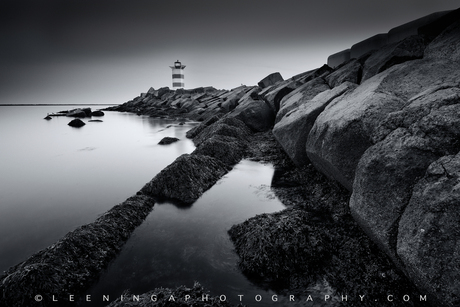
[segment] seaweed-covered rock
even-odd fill
[[[2,296],[0,307],[19,306],[50,306],[51,298],[46,295],[52,293],[59,302],[67,302],[70,294],[79,294],[92,284],[115,256],[132,232],[145,218],[150,212],[154,203],[152,197],[137,195],[114,207],[100,217],[94,222],[80,227],[66,235],[56,243],[38,252],[23,262],[9,269],[0,276],[0,292]],[[33,299],[36,295],[42,295],[43,301]]]
[[[224,117],[213,124],[206,127],[195,137],[194,136],[193,141],[197,147],[198,146],[207,139],[208,139],[212,136],[219,135],[234,137],[242,141],[247,141],[248,137],[251,133],[251,130],[240,120],[234,117]]]
[[[196,200],[207,190],[211,187],[226,173],[231,169],[221,161],[210,156],[183,154],[158,174],[148,183],[141,189],[141,193],[163,199],[168,199],[185,204],[191,204]]]
[[[322,241],[328,240],[326,233],[317,231],[311,225],[314,218],[312,213],[302,210],[291,208],[275,214],[265,214],[259,215],[233,227],[229,230],[229,234],[234,244],[240,259],[239,265],[244,272],[251,275],[263,276],[269,279],[282,281],[288,279],[297,272],[303,274],[307,272],[313,273],[310,277],[314,281],[316,267],[328,259],[328,251]]]
[[[209,118],[193,128],[186,132],[186,137],[189,138],[193,138],[197,136],[199,134],[207,127],[218,121],[222,116],[222,114],[216,114],[216,115]]]
[[[222,301],[218,296],[211,296],[206,291],[197,281],[192,288],[189,288],[184,286],[180,286],[175,289],[163,288],[157,288],[141,295],[139,295],[139,300],[133,298],[133,296],[128,293],[124,293],[123,299],[119,298],[106,307],[128,307],[126,306],[134,307],[161,307],[165,306],[172,307],[206,307],[210,306],[215,307],[226,307],[235,306],[226,301]],[[207,297],[207,300],[203,300],[203,297]]]
[[[230,166],[237,164],[240,160],[244,158],[247,152],[248,146],[246,142],[242,142],[238,139],[234,137],[221,135],[216,135],[202,142],[191,154],[197,155],[201,155],[210,156],[219,160]]]

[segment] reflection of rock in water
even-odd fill
[[[262,200],[266,199],[271,200],[276,199],[276,196],[274,191],[272,191],[270,186],[268,185],[264,185],[256,186],[250,185],[250,188],[254,189],[254,194],[255,194]]]

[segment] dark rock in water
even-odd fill
[[[157,144],[164,145],[170,144],[178,141],[179,141],[179,139],[174,137],[165,137]]]
[[[83,118],[87,116],[86,112],[81,109],[74,109],[76,110],[72,110],[66,113],[66,116],[69,117]]]
[[[81,127],[85,125],[85,124],[82,120],[78,119],[75,119],[68,123],[69,126],[74,127]]]
[[[225,174],[231,169],[228,166],[216,159],[208,156],[184,154],[179,157],[171,164],[164,169],[158,174],[148,183],[141,189],[141,193],[162,199],[169,199],[174,201],[178,201],[183,204],[190,204],[197,200],[203,193],[211,187]]]
[[[43,119],[50,120],[52,119],[52,117],[48,115],[49,116],[47,116]]]
[[[247,152],[248,146],[245,142],[242,142],[236,138],[230,136],[216,135],[204,141],[194,150],[192,154],[210,156],[214,158],[218,159],[228,165],[232,166],[236,164],[243,159]]]
[[[94,110],[91,114],[91,116],[93,116],[98,117],[103,116],[105,115],[103,111],[99,110],[95,111]]]
[[[101,120],[89,120],[89,122],[104,122]]]

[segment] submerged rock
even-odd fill
[[[75,119],[71,121],[67,124],[72,127],[76,127],[78,128],[84,126],[85,124],[82,120],[78,119]]]

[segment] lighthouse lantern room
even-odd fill
[[[178,59],[174,64],[174,66],[170,66],[170,67],[172,70],[172,83],[173,89],[184,88],[184,73],[183,71],[186,66],[182,64]]]

